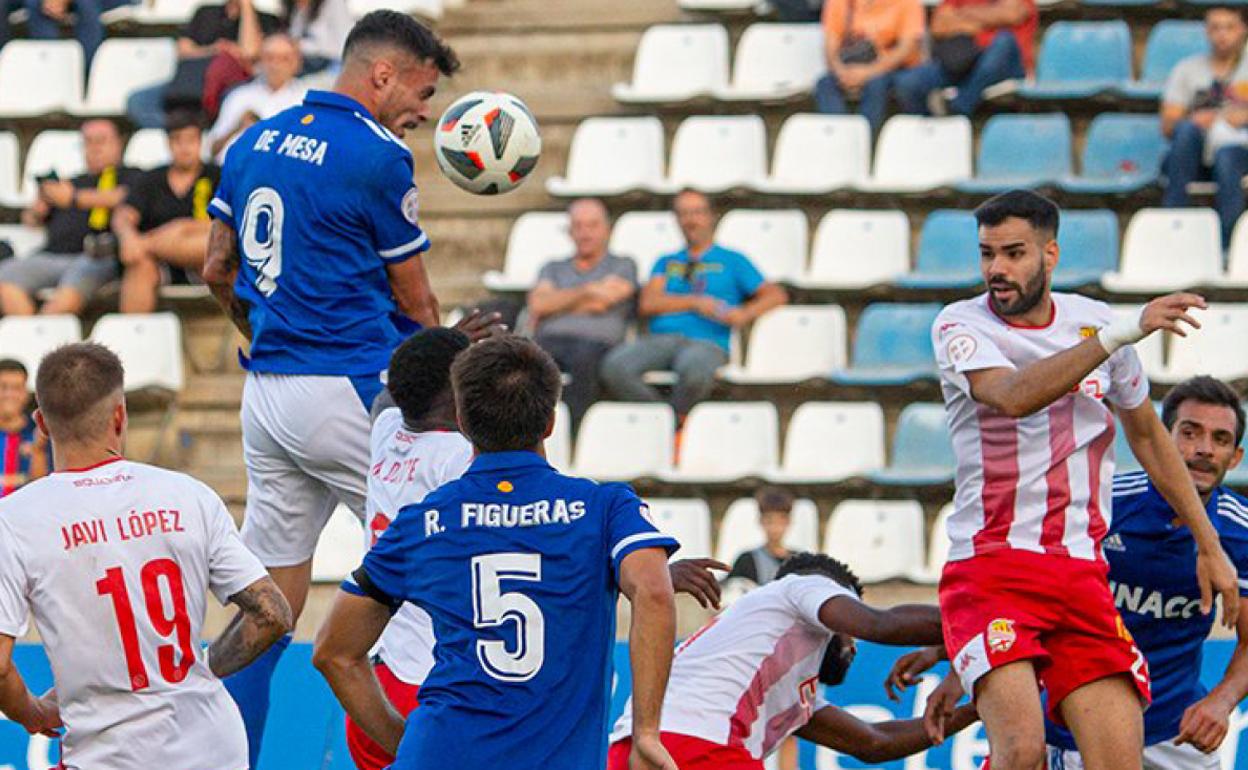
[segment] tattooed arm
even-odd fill
[[[214,219],[211,224],[207,252],[202,272],[202,277],[216,300],[226,312],[236,327],[249,341],[252,337],[248,304],[236,296],[233,289],[240,263],[236,233],[229,225]]]
[[[208,650],[209,667],[219,678],[223,678],[245,667],[293,628],[294,622],[291,608],[271,577],[263,577],[229,598],[230,602],[238,606],[240,611]]]

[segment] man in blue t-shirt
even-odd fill
[[[603,361],[601,372],[603,383],[617,400],[655,402],[663,400],[657,390],[643,380],[647,371],[674,370],[677,380],[671,399],[679,421],[683,419],[693,406],[710,394],[718,368],[728,362],[731,334],[787,300],[785,289],[765,279],[745,255],[714,244],[715,215],[708,196],[688,188],[677,195],[673,207],[687,244],[684,250],[660,257],[640,294],[638,315],[649,320],[648,334],[615,348]]]
[[[558,474],[543,458],[543,444],[553,428],[561,375],[553,360],[531,340],[500,336],[475,345],[457,356],[451,374],[459,426],[477,454],[467,473],[402,510],[343,587],[317,639],[314,660],[352,720],[395,758],[394,770],[453,767],[519,770],[581,770],[604,767],[617,599],[621,591],[632,604],[630,639],[634,703],[634,770],[677,770],[659,740],[659,714],[673,651],[675,614],[667,558],[679,545],[654,527],[645,505],[626,484],[602,484]],[[405,722],[383,696],[368,656],[394,610],[410,601],[429,614],[436,639],[434,667],[420,688],[420,704]]]

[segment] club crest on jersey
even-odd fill
[[[996,653],[1004,653],[1011,649],[1017,638],[1014,628],[1014,620],[1005,618],[999,618],[989,622],[986,633],[986,642],[989,649]]]
[[[958,334],[949,339],[946,345],[947,352],[951,362],[957,364],[968,360],[973,356],[977,349],[977,342],[972,336],[965,334]]]
[[[505,493],[509,493],[514,491],[514,485],[509,481],[504,480],[497,483],[496,487],[500,492]]]
[[[1094,326],[1084,326],[1079,329],[1079,335],[1081,339],[1087,339],[1095,336],[1099,332],[1099,328]]]

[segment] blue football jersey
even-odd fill
[[[250,307],[249,317],[253,333],[248,368],[258,371],[285,374],[344,376],[376,374],[387,367],[392,350],[417,327],[396,311],[385,265],[406,260],[430,247],[417,222],[417,199],[411,152],[396,136],[374,121],[362,106],[345,95],[311,90],[302,104],[252,126],[230,147],[209,212],[236,231],[241,264],[234,290]]]
[[[1200,680],[1203,645],[1215,622],[1214,613],[1206,616],[1200,613],[1200,593],[1196,575],[1196,546],[1189,529],[1176,525],[1177,515],[1142,471],[1115,476],[1113,488],[1113,513],[1111,526],[1102,546],[1109,565],[1109,582],[1116,606],[1150,668],[1153,702],[1144,715],[1146,746],[1167,741],[1177,736],[1184,711],[1208,692]],[[1248,500],[1221,486],[1211,496],[1206,509],[1224,548],[1240,576],[1241,595],[1248,595]],[[1071,734],[1049,723],[1047,730],[1049,743],[1072,751],[1075,747]]]
[[[420,688],[420,706],[409,715],[394,770],[427,770],[440,767],[575,770],[605,767],[619,566],[636,549],[658,547],[673,553],[679,544],[650,523],[647,508],[626,484],[602,484],[558,474],[537,453],[502,452],[479,455],[464,476],[434,491],[421,503],[403,508],[344,590],[396,602],[411,601],[431,615],[435,636],[434,667]]]

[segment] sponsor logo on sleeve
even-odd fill
[[[977,341],[971,335],[965,334],[959,334],[950,338],[946,344],[946,348],[949,358],[952,363],[959,364],[968,360],[974,355],[977,350]]]
[[[413,186],[404,196],[401,203],[402,214],[407,221],[412,224],[417,224],[419,207],[418,200],[418,190]]]

